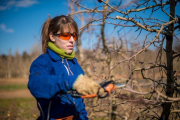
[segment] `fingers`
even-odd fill
[[[84,91],[81,91],[77,92],[83,95],[88,95],[88,93],[87,92],[83,90]]]
[[[101,86],[93,80],[85,76],[82,76],[78,77],[78,78],[75,82],[73,86],[73,88],[77,90],[77,92],[83,95],[86,95],[97,94],[97,93],[99,89],[100,87],[101,89]]]
[[[90,85],[89,88],[89,94],[97,94],[98,91],[101,86],[97,83],[94,81],[93,80],[91,84],[88,85]]]
[[[106,94],[105,90],[102,88],[100,88],[99,91],[99,95],[101,95],[102,96]]]
[[[96,94],[97,92],[97,90],[95,89],[91,89],[90,93],[91,92],[90,94]]]
[[[98,91],[100,87],[101,86],[95,84],[91,87],[90,88],[91,90],[90,91],[91,93],[89,94],[97,94]]]
[[[97,94],[98,91],[100,87],[99,85],[94,84],[88,85],[90,84],[86,85],[86,87],[84,86],[78,87],[77,92],[83,95],[88,95]]]

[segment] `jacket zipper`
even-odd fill
[[[73,73],[70,68],[68,63],[67,59],[65,59],[66,61],[67,66],[69,71],[71,74],[72,76],[73,74]]]
[[[64,59],[62,59],[62,62],[66,69],[69,77],[70,73],[64,62]],[[75,105],[75,98],[73,98],[73,102]]]
[[[66,69],[69,77],[70,74],[69,71],[64,62],[64,59],[62,59],[62,62]]]

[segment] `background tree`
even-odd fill
[[[107,81],[112,79],[116,82],[125,83],[126,87],[122,89],[114,91],[109,97],[102,99],[85,99],[86,107],[88,111],[88,117],[91,119],[110,119],[112,120],[119,119],[180,119],[180,100],[179,96],[180,92],[180,54],[179,31],[180,27],[179,12],[180,7],[179,0],[146,0],[140,1],[136,0],[132,1],[128,0],[105,0],[107,1],[99,0],[88,1],[78,0],[69,0],[70,12],[68,15],[75,19],[80,27],[80,32],[77,44],[77,57],[86,74],[99,82]],[[17,52],[12,56],[10,51],[8,55],[0,55],[0,78],[25,77],[29,76],[29,67],[32,62],[41,52],[39,43],[38,45],[33,47],[30,53],[24,52],[22,55]]]
[[[91,17],[89,22],[80,29],[85,29],[92,24],[97,23],[101,24],[101,27],[96,26],[96,31],[100,30],[99,31],[100,36],[97,37],[97,42],[96,52],[98,47],[103,49],[99,56],[105,56],[106,65],[102,64],[102,73],[108,73],[102,78],[101,75],[97,75],[97,68],[95,67],[92,68],[94,72],[97,80],[99,78],[103,80],[111,79],[111,73],[123,64],[123,68],[127,68],[126,74],[128,71],[129,76],[126,80],[127,88],[124,88],[124,90],[129,91],[130,98],[134,99],[134,94],[138,94],[142,95],[140,98],[147,103],[154,102],[152,107],[145,105],[144,106],[148,107],[145,109],[141,109],[137,118],[147,117],[161,119],[175,118],[179,118],[179,107],[177,107],[179,99],[179,72],[180,72],[178,68],[174,69],[174,64],[179,59],[180,55],[178,52],[173,50],[173,42],[175,38],[179,42],[179,32],[178,30],[180,27],[179,13],[174,12],[179,9],[179,0],[169,0],[164,1],[160,0],[128,1],[110,1],[108,0],[104,1],[102,0],[94,1],[95,5],[92,6],[88,5],[88,8],[82,1],[76,0],[72,0],[70,1],[80,7],[80,9],[72,12],[73,15],[77,14],[77,15],[81,14],[88,18],[89,13]],[[147,84],[151,84],[148,92],[143,93],[141,89],[142,89],[138,84],[137,78],[144,79],[139,83],[143,83],[142,86]],[[116,36],[118,36],[113,44],[114,45],[112,48],[112,36],[109,36],[108,30],[106,28],[113,30]],[[151,53],[152,48],[156,50],[156,57],[150,57],[148,53]],[[138,40],[140,44],[134,48],[128,46],[135,46],[136,43],[132,43],[131,39]],[[145,61],[142,59],[142,54],[149,58],[149,60]],[[154,109],[160,109],[160,113],[155,114]],[[115,80],[122,80],[122,76],[117,76]],[[121,45],[123,42],[127,49],[122,49]],[[122,94],[118,92],[118,97],[122,99]],[[122,40],[121,44],[117,44],[118,40]],[[107,111],[117,115],[115,111]],[[173,110],[177,114],[171,114]],[[138,32],[138,34],[133,33],[132,31]],[[126,32],[127,30],[131,31],[127,34]],[[107,67],[107,72],[103,71]],[[111,119],[115,119],[117,117],[111,117]],[[115,54],[116,58],[112,58]],[[97,58],[95,62],[98,62]],[[160,105],[154,105],[158,103]],[[113,26],[113,28],[109,26]],[[96,58],[94,55],[94,59]],[[141,73],[141,77],[139,76]]]

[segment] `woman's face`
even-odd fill
[[[64,40],[58,37],[60,36],[56,35],[53,35],[51,32],[49,36],[50,36],[50,41],[51,39],[52,43],[53,41],[56,46],[57,47],[66,51],[67,54],[71,54],[73,52],[74,44],[75,46],[75,41],[72,35],[69,39],[70,40]],[[72,29],[65,29],[64,32],[68,32],[73,33],[76,31]],[[58,34],[61,32],[59,31],[56,33]]]

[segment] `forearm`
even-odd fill
[[[65,93],[69,90],[72,89],[72,85],[77,77],[78,76],[66,76],[50,75],[43,75],[40,74],[36,75],[30,75],[29,78],[28,87],[32,94],[35,98],[44,98],[48,99],[54,96],[57,92],[61,92]]]

